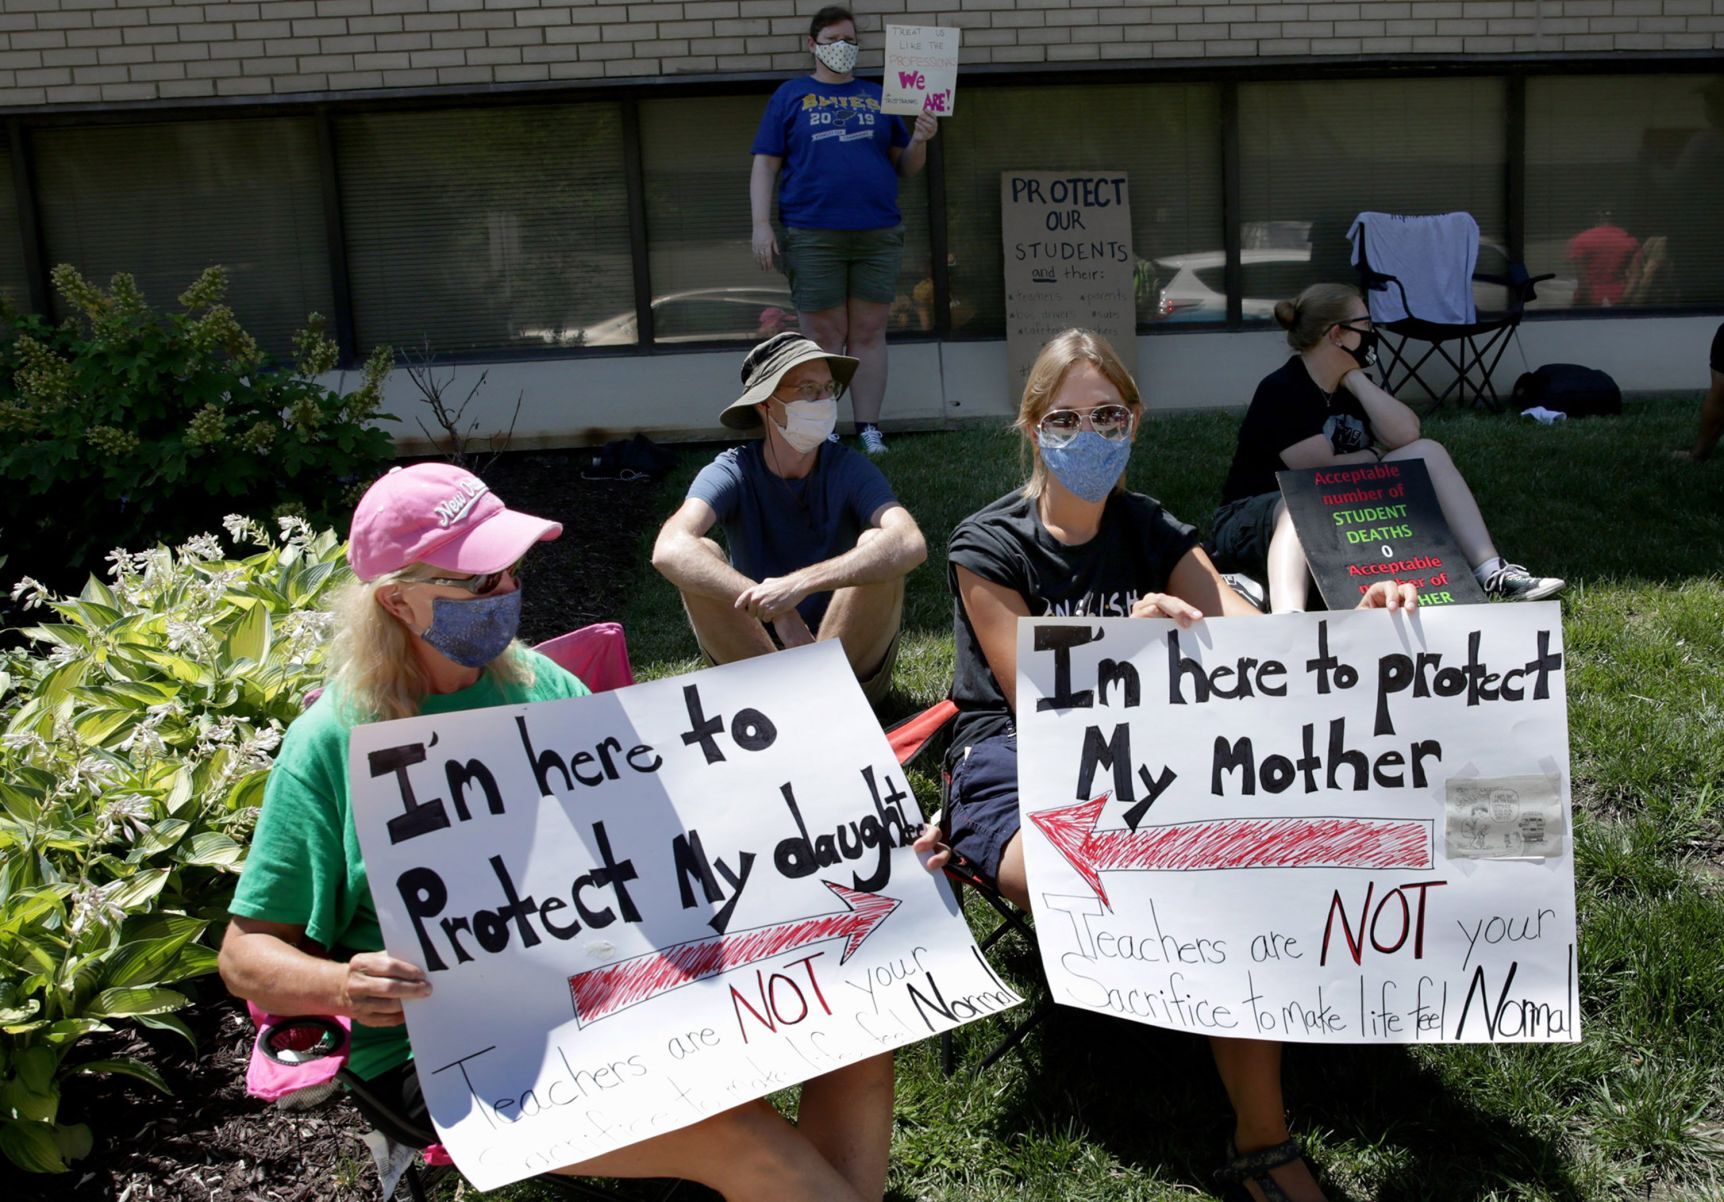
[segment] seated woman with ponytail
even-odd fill
[[[1534,575],[1499,555],[1468,485],[1441,443],[1421,436],[1418,415],[1371,380],[1364,369],[1374,364],[1377,339],[1366,305],[1355,288],[1339,284],[1316,284],[1305,289],[1296,300],[1278,302],[1274,314],[1295,354],[1259,384],[1239,432],[1236,451],[1212,525],[1212,541],[1220,567],[1267,581],[1271,612],[1294,612],[1306,609],[1309,575],[1305,554],[1278,489],[1276,471],[1408,459],[1423,459],[1446,523],[1488,597],[1504,600],[1540,600],[1562,592],[1564,580]]]
[[[1141,424],[1142,402],[1135,382],[1108,342],[1092,332],[1073,329],[1057,336],[1043,348],[1028,375],[1016,424],[1034,465],[1028,482],[959,523],[948,542],[949,581],[955,597],[955,676],[952,696],[959,709],[949,760],[950,848],[975,873],[1025,910],[1032,906],[1020,833],[1015,712],[1017,625],[1020,617],[1049,615],[1168,618],[1185,629],[1206,617],[1259,613],[1219,577],[1191,526],[1170,515],[1154,498],[1124,488],[1125,469]],[[1323,1196],[1287,1129],[1280,1086],[1280,1044],[1254,1039],[1214,1038],[1209,1042],[1236,1116],[1226,1162],[1216,1176],[1231,1198],[1312,1202]],[[1378,581],[1361,600],[1360,608],[1401,608],[1417,604],[1413,588]]]

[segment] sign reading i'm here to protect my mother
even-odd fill
[[[426,969],[433,992],[404,1006],[420,1080],[435,1126],[463,1174],[487,1190],[688,1125],[741,1103],[1017,1004],[980,955],[943,876],[927,872],[910,847],[922,815],[838,645],[829,642],[591,697],[424,717],[355,728],[350,761],[356,823],[388,952]]]
[[[1563,639],[1557,605],[1538,604],[1205,619],[1186,631],[1163,619],[1026,619],[1019,621],[1017,711],[1024,849],[1040,949],[1055,1001],[1204,1035],[1350,1043],[1574,1041],[1579,1035]]]

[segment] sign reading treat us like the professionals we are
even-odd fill
[[[1041,955],[1056,1002],[1205,1035],[1348,1043],[1576,1041],[1580,1033],[1563,641],[1558,606],[1537,604],[1207,619],[1184,631],[1165,619],[1026,619],[1019,621],[1017,707],[1022,835]]]
[[[436,1129],[464,1175],[486,1190],[677,1129],[747,1101],[1018,1004],[979,954],[943,875],[926,872],[910,845],[923,820],[903,774],[835,641],[590,697],[424,717],[355,728],[350,763],[355,819],[388,953],[426,969],[433,992],[404,1006],[420,1082]]]
[[[1129,191],[1125,172],[1006,171],[1001,174],[1001,203],[1010,395],[1015,406],[1035,357],[1049,338],[1073,326],[1093,330],[1104,336],[1128,365],[1135,361],[1136,313]]]
[[[886,25],[883,82],[883,112],[905,115],[918,115],[925,112],[937,117],[949,117],[955,112],[955,91],[962,31],[958,28],[890,25]]]
[[[1422,459],[1407,459],[1387,462],[1277,471],[1277,481],[1325,604],[1332,610],[1351,609],[1373,584],[1386,580],[1414,584],[1421,606],[1484,603],[1486,596],[1449,530]]]

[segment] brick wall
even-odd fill
[[[801,43],[816,0],[701,0],[624,4],[592,0],[268,0],[203,4],[169,0],[0,0],[0,111],[7,107],[448,86],[698,73],[794,70],[809,66]],[[965,64],[1263,56],[1540,53],[1724,49],[1724,0],[1361,0],[1357,2],[1259,3],[1230,0],[857,0],[852,6],[875,48],[862,54],[863,71],[880,64],[877,32],[883,22],[963,26]]]

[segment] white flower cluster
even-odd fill
[[[11,599],[16,601],[23,597],[23,608],[28,609],[36,607],[52,599],[52,595],[42,583],[26,575],[18,581],[11,593]]]
[[[72,910],[66,933],[75,939],[87,929],[117,925],[125,916],[124,910],[112,897],[126,882],[114,881],[102,886],[81,885],[71,894]]]

